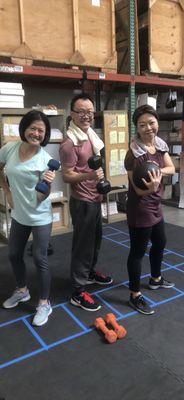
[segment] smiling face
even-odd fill
[[[35,120],[37,121],[33,121],[26,129],[24,133],[26,141],[28,143],[32,145],[40,146],[40,145],[43,141],[45,137],[46,129],[46,127],[43,121],[41,120]]]
[[[71,112],[71,116],[74,123],[77,126],[83,131],[86,133],[88,130],[92,122],[94,114],[94,110],[93,103],[88,99],[78,99],[75,103]]]
[[[137,129],[137,133],[140,138],[144,144],[151,143],[153,143],[154,139],[157,134],[158,130],[158,122],[155,116],[149,113],[145,113],[138,118],[136,127]]]

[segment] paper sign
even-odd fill
[[[58,212],[54,212],[53,215],[53,222],[59,222],[60,220],[60,213]]]
[[[125,175],[127,173],[124,165],[124,161],[119,161],[119,175]]]
[[[118,134],[118,143],[125,143],[125,131],[119,131]]]
[[[110,140],[110,144],[117,144],[117,131],[113,130],[115,131],[111,131],[109,132]]]
[[[100,7],[100,0],[92,0],[92,6],[95,6]]]
[[[113,161],[112,160],[109,164],[109,172],[110,176],[114,176],[117,175],[117,162]]]
[[[3,134],[6,136],[19,136],[19,125],[15,124],[4,124],[3,130]]]
[[[118,161],[118,149],[113,149],[112,151],[111,149],[110,156],[110,161]]]
[[[112,118],[111,121],[109,123],[109,128],[111,129],[112,128],[116,128],[117,126],[117,122],[116,115],[114,118],[112,115],[113,120]]]
[[[110,161],[109,166],[109,175],[112,176],[117,176],[126,174],[126,172],[124,166],[124,162],[120,161]]]
[[[124,161],[126,153],[126,150],[124,149],[120,149],[119,154],[120,152],[119,160]]]
[[[123,113],[122,115],[118,115],[118,127],[125,127],[126,125],[125,116]]]

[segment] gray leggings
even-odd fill
[[[39,226],[29,226],[20,224],[16,220],[12,219],[9,242],[9,259],[11,263],[17,284],[19,288],[27,286],[26,279],[26,266],[23,258],[24,254],[25,247],[31,232],[33,236],[33,256],[34,262],[37,268],[39,283],[40,295],[40,299],[48,299],[50,290],[50,279],[51,281],[50,272],[48,266],[47,250],[50,238],[52,226],[52,223],[50,224]]]

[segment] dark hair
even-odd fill
[[[136,127],[138,120],[143,114],[147,113],[153,115],[157,120],[159,119],[158,116],[157,111],[151,106],[147,104],[143,105],[137,108],[136,109],[134,112],[132,119],[133,122]]]
[[[19,132],[21,140],[25,142],[27,141],[25,137],[25,130],[35,121],[43,121],[43,122],[45,125],[46,129],[45,136],[43,142],[39,145],[43,147],[47,145],[49,141],[51,132],[51,129],[49,120],[46,115],[42,112],[37,110],[32,110],[30,111],[24,115],[20,122],[19,127]]]
[[[66,122],[66,129],[68,129],[70,125],[70,123],[72,119],[73,118],[69,115],[68,117],[67,115]]]
[[[90,100],[94,106],[94,102],[92,98],[89,94],[85,93],[82,93],[77,95],[72,99],[71,104],[71,111],[74,110],[75,103],[79,100],[81,99],[84,100]]]

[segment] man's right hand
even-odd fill
[[[102,168],[100,166],[100,168],[96,170],[92,170],[88,173],[89,175],[89,180],[92,180],[99,181],[104,178],[104,173]]]

